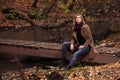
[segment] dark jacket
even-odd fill
[[[85,38],[86,42],[83,44],[85,48],[86,47],[89,45],[91,46],[91,50],[87,56],[85,56],[89,58],[87,59],[93,59],[95,57],[96,53],[96,51],[94,45],[93,39],[89,26],[87,24],[83,24],[82,28],[81,29],[81,35]],[[71,41],[71,43],[75,45],[75,44],[79,44],[79,43],[77,39],[76,32],[74,31],[74,27],[72,27],[73,32],[72,33],[73,37]]]

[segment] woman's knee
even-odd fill
[[[75,55],[73,55],[72,60],[75,61],[77,60],[77,56]]]
[[[78,56],[75,52],[73,55],[73,58],[77,58]]]
[[[62,47],[65,47],[69,45],[71,43],[67,42],[63,42]]]

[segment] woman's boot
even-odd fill
[[[62,68],[62,66],[69,63],[69,60],[65,59],[63,61],[62,59],[61,65],[60,63],[59,68]]]

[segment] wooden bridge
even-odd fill
[[[34,57],[52,58],[55,59],[61,59],[61,44],[59,43],[51,43],[47,42],[31,41],[18,40],[6,39],[0,39],[0,56],[6,56],[12,58],[15,56],[16,56],[20,58],[24,58],[29,56]],[[87,58],[83,58],[82,61],[88,62],[101,63],[110,63],[115,62],[120,60],[120,56],[115,54],[111,55],[112,54],[97,54],[93,60],[88,60]],[[69,57],[71,57],[70,55]]]

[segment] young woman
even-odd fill
[[[61,67],[67,62],[68,62],[66,57],[67,51],[69,51],[73,52],[73,56],[68,65],[65,69],[66,70],[70,69],[75,63],[80,56],[87,56],[89,60],[90,59],[94,58],[94,57],[96,53],[96,50],[95,50],[92,36],[89,26],[86,24],[85,23],[83,16],[79,14],[80,15],[76,15],[74,20],[72,30],[72,34],[73,38],[72,38],[71,42],[64,42],[62,45],[62,63],[58,66]]]

